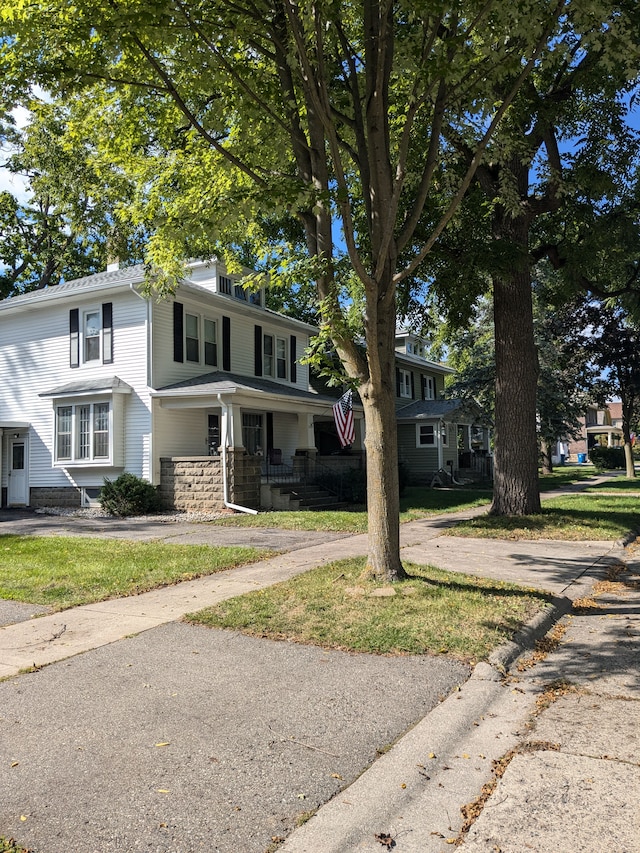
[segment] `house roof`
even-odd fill
[[[61,397],[88,394],[94,394],[102,392],[131,393],[133,388],[117,376],[112,377],[93,379],[86,379],[75,382],[65,384],[39,394],[40,397]]]
[[[0,311],[23,310],[53,300],[76,297],[85,293],[90,293],[113,289],[126,288],[143,283],[145,278],[145,266],[141,264],[102,272],[76,279],[46,288],[8,297],[0,301]],[[180,287],[183,291],[192,293],[197,297],[212,297],[229,302],[250,312],[255,312],[257,317],[265,317],[283,322],[290,326],[299,328],[310,334],[317,333],[317,328],[305,322],[261,306],[256,306],[215,291],[199,282],[193,282],[186,276],[180,283]]]
[[[243,391],[261,394],[282,396],[328,406],[333,406],[337,399],[258,377],[251,377],[220,371],[214,371],[209,373],[201,375],[176,383],[159,388],[153,392],[153,396],[160,397],[179,397],[210,396],[218,394],[232,394]]]
[[[417,355],[400,352],[396,350],[395,355],[397,362],[428,370],[433,370],[445,374],[454,374],[455,370],[442,363],[428,360],[421,356]]]
[[[460,399],[448,399],[446,400],[423,400],[415,401],[397,410],[396,415],[398,421],[425,420],[439,420],[452,421],[455,415],[475,420],[485,420],[482,409],[475,401]]]
[[[102,290],[124,285],[128,287],[132,284],[143,282],[144,276],[144,268],[141,264],[121,269],[106,271],[26,293],[8,297],[0,302],[0,311],[24,307],[24,308],[54,299],[76,296],[84,291]]]

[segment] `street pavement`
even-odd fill
[[[444,658],[354,655],[210,630],[178,621],[183,614],[231,596],[272,584],[326,561],[366,551],[366,536],[329,536],[324,544],[305,535],[288,550],[255,564],[142,595],[32,618],[33,607],[1,603],[0,645],[0,832],[41,853],[126,851],[262,853],[272,844],[284,853],[345,853],[391,849],[409,853],[451,850],[454,842],[471,851],[640,852],[640,655],[640,563],[635,547],[618,543],[475,540],[441,535],[456,519],[475,512],[402,525],[402,559],[542,588],[555,595],[553,606],[490,659],[472,669]],[[223,528],[202,524],[184,527],[131,520],[109,527],[111,535],[217,542]],[[0,532],[51,533],[61,522],[41,525],[41,516],[10,519],[1,515]],[[530,653],[531,646],[553,625],[564,634],[546,656]],[[67,517],[62,523],[67,535],[106,535],[95,531]]]

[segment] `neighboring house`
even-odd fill
[[[125,470],[159,485],[165,505],[185,509],[218,509],[226,505],[259,508],[261,475],[268,463],[290,463],[316,455],[317,435],[329,435],[333,428],[332,399],[309,390],[308,368],[299,361],[315,328],[264,308],[264,293],[246,291],[217,261],[190,263],[188,278],[180,284],[172,300],[145,295],[143,267],[110,268],[106,272],[0,301],[0,367],[4,381],[0,392],[1,478],[3,506],[87,505],[95,500],[105,478],[114,479]],[[356,450],[362,447],[361,413],[356,414]]]
[[[398,423],[398,448],[400,461],[406,465],[412,482],[429,483],[434,473],[442,469],[453,474],[459,471],[476,472],[490,477],[490,436],[486,420],[480,407],[472,401],[457,399],[445,399],[445,377],[454,373],[452,369],[442,364],[427,359],[425,341],[405,330],[398,330],[396,335],[396,412]]]
[[[585,462],[592,447],[598,444],[606,446],[617,446],[623,443],[622,419],[621,402],[606,403],[604,409],[596,406],[590,406],[586,411],[584,417],[580,418],[580,434],[577,439],[570,439],[568,445],[569,457],[576,461],[578,454],[584,455]]]

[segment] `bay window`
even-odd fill
[[[111,450],[112,442],[111,406],[108,401],[56,406],[55,429],[56,462],[97,462],[108,463],[112,454]]]

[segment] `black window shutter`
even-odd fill
[[[414,374],[412,370],[410,373],[411,395],[411,399],[415,399],[415,391]]]
[[[254,325],[254,375],[260,377],[263,373],[262,327],[259,325]]]
[[[227,371],[231,371],[231,342],[230,338],[231,334],[231,323],[229,317],[223,316],[222,319],[222,352],[223,370]]]
[[[400,372],[399,368],[396,367],[396,397],[400,397],[401,388],[400,387]]]
[[[102,318],[103,340],[103,364],[109,364],[113,363],[113,327],[112,302],[102,304]]]
[[[183,317],[183,305],[178,302],[173,302],[173,335],[174,361],[179,362],[184,362],[184,340]]]
[[[79,315],[79,309],[71,309],[69,313],[70,352],[70,367],[75,368],[79,367],[80,357]]]
[[[290,338],[290,380],[293,384],[297,382],[297,363],[296,359],[297,349],[297,345],[296,336],[292,335]]]

